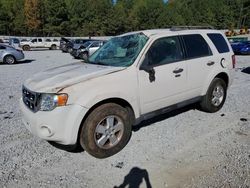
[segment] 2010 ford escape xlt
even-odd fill
[[[83,149],[97,158],[104,158],[116,154],[126,145],[131,135],[132,126],[147,118],[170,109],[191,103],[198,102],[202,110],[212,113],[221,109],[225,101],[228,87],[232,84],[233,69],[235,64],[234,54],[225,36],[216,30],[210,29],[161,29],[157,30],[148,30],[124,34],[111,39],[86,61],[62,66],[41,72],[29,79],[23,84],[22,93],[21,108],[23,115],[23,121],[28,129],[35,135],[43,139],[65,145],[73,145],[79,142]]]

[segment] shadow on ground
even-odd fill
[[[56,147],[58,149],[66,151],[73,153],[80,153],[84,151],[80,145],[79,143],[75,145],[64,145],[60,144],[50,141],[47,142],[54,147]]]
[[[36,60],[34,59],[25,59],[27,60],[20,61],[16,64],[23,64],[30,63]]]
[[[250,67],[246,67],[248,68],[244,68],[241,72],[248,74],[250,74]]]
[[[9,66],[14,65],[23,64],[27,64],[32,62],[36,60],[34,59],[28,59],[20,61],[19,61],[14,64],[10,64],[11,65]],[[9,64],[2,63],[0,63],[0,65],[6,65],[4,66],[9,65]]]
[[[158,115],[149,119],[143,121],[139,124],[132,127],[134,128],[132,130],[135,132],[139,131],[142,128],[149,126],[153,124],[164,120],[178,115],[185,112],[192,110],[197,109],[197,105],[195,104],[191,104],[193,105],[184,106],[186,107],[180,108],[169,112],[163,113],[165,114]]]
[[[129,174],[124,177],[124,180],[122,184],[118,186],[114,186],[114,188],[126,188],[124,187],[133,188],[139,188],[140,186],[143,182],[144,179],[146,184],[146,187],[147,188],[152,188],[149,177],[147,170],[138,168],[139,167],[135,167],[130,170]],[[141,186],[144,187],[145,187],[145,186]]]

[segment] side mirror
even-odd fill
[[[153,66],[148,65],[148,57],[145,57],[145,58],[142,64],[139,69],[140,70],[142,70],[148,73],[149,74],[149,78],[150,82],[154,82],[155,80],[155,71],[153,67]]]

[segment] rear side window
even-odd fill
[[[15,43],[19,43],[19,40],[17,39],[13,39],[14,44]]]
[[[186,35],[182,36],[185,44],[187,55],[187,59],[196,58],[207,56],[208,56],[212,55],[211,51],[207,43],[203,37],[201,35],[197,34],[192,34],[194,35]]]
[[[2,50],[7,48],[3,46],[0,46],[1,51]]]
[[[217,49],[219,53],[224,53],[229,52],[229,48],[227,44],[227,43],[222,35],[217,33],[210,33],[212,34],[207,34],[208,36],[211,40]]]

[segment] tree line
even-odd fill
[[[162,28],[166,28],[175,25],[197,25],[202,26],[209,25],[219,29],[229,29],[245,27],[250,27],[250,0],[169,0],[168,2],[161,0],[70,0],[0,0],[0,35],[33,36],[41,35],[46,36],[80,36],[115,35],[126,32],[145,29]]]

